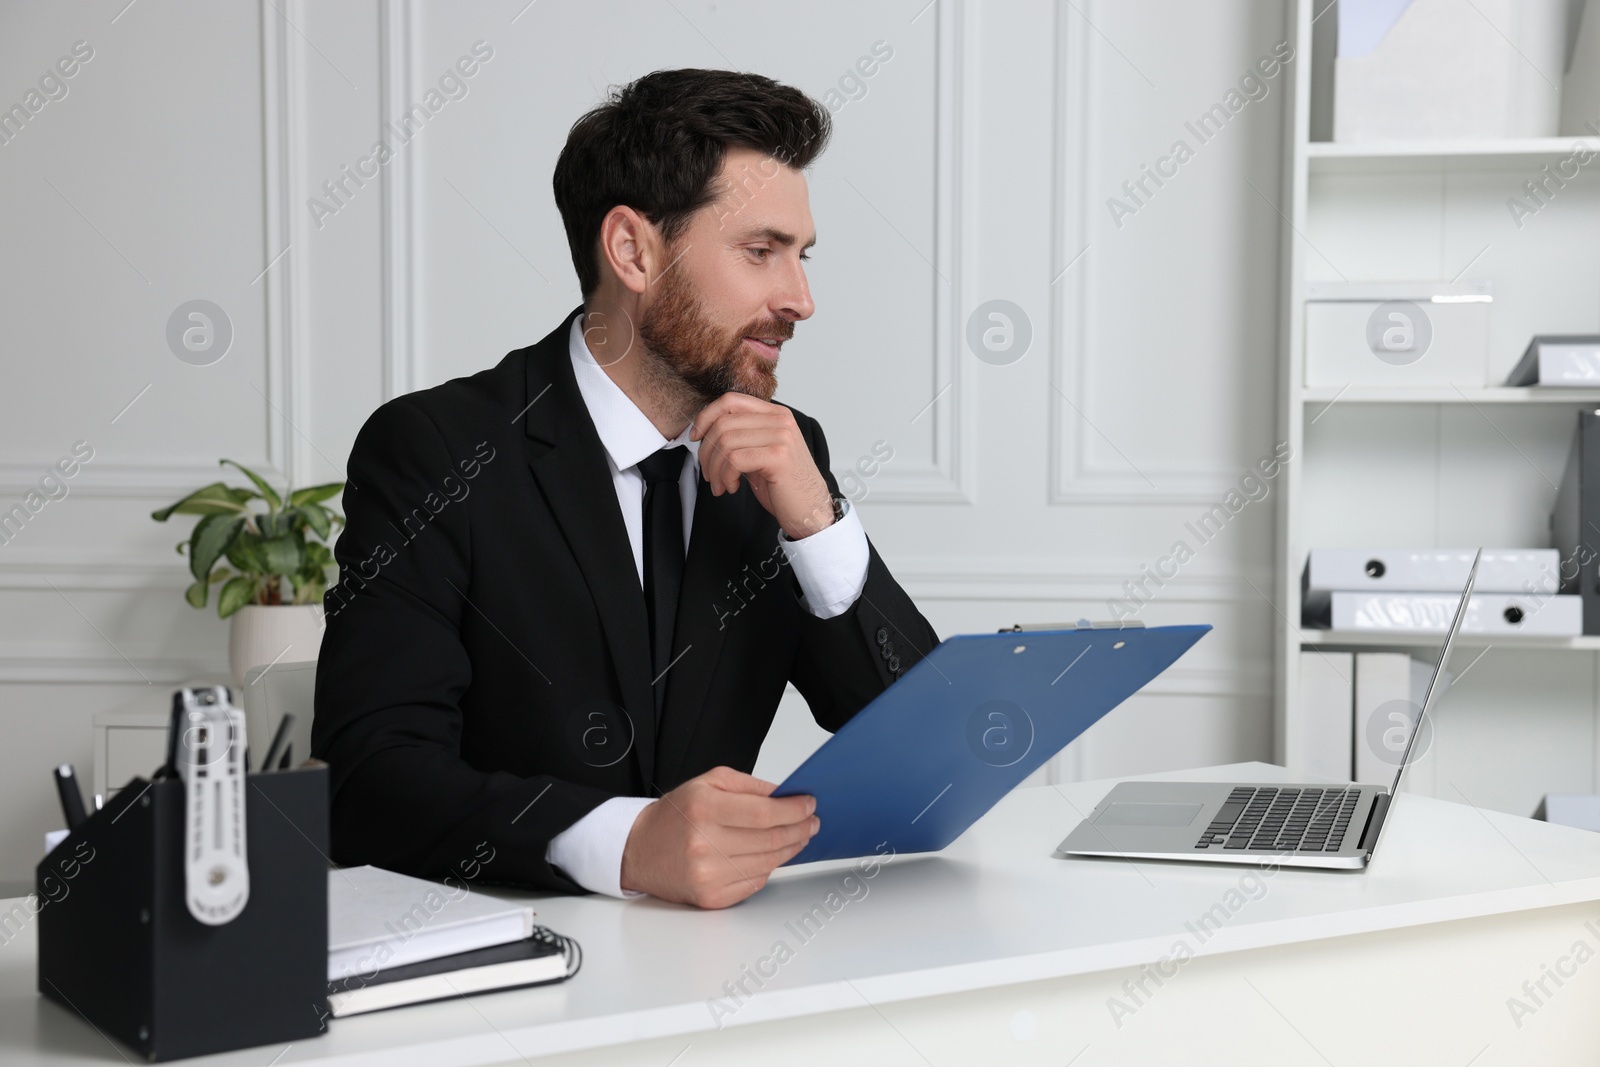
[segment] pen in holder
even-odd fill
[[[313,760],[293,770],[247,774],[225,689],[176,692],[169,764],[147,779],[134,778],[39,862],[35,878],[40,898],[55,901],[38,913],[38,991],[154,1062],[311,1037],[323,1032],[326,1015],[328,794],[326,765]],[[60,856],[72,857],[77,867],[68,895],[51,896]]]

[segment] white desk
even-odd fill
[[[596,1064],[827,1063],[907,1064],[1026,1063],[1090,1065],[1144,1062],[1258,1064],[1593,1064],[1600,1056],[1600,836],[1409,794],[1399,798],[1376,862],[1365,873],[1278,870],[1269,877],[1241,867],[1051,858],[1053,847],[1113,782],[1019,789],[942,855],[893,858],[846,895],[849,862],[780,871],[763,891],[730,910],[703,912],[646,899],[538,897],[539,920],[582,941],[587,961],[570,982],[332,1021],[329,1034],[284,1048],[260,1048],[183,1063],[265,1066],[270,1063],[426,1067],[536,1062]],[[0,947],[0,1064],[122,1064],[124,1055],[77,1018],[36,996],[32,929]],[[710,1002],[763,958],[782,940],[792,952],[758,993],[717,1025]],[[1151,777],[1287,781],[1279,767],[1245,764]],[[795,934],[798,919],[834,891],[845,903],[806,941]],[[1548,968],[1571,972],[1535,1004],[1523,989]],[[1533,1009],[1513,1019],[1511,996]],[[1579,941],[1589,947],[1582,963],[1570,956]]]

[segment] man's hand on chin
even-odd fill
[[[820,826],[812,796],[770,797],[775,785],[721,765],[678,786],[641,810],[629,833],[622,858],[620,886],[626,890],[641,891],[663,899],[709,909],[726,908],[764,888],[771,871],[799,854]]]
[[[714,495],[736,492],[742,476],[748,481],[760,505],[773,515],[789,538],[796,541],[833,524],[833,506],[829,490],[788,408],[744,393],[727,392],[708,405],[695,417],[690,439],[701,441],[698,457],[702,475],[710,483]]]

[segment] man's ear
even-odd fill
[[[637,294],[644,294],[654,273],[660,270],[659,255],[661,244],[656,227],[630,206],[619,205],[612,208],[602,220],[599,237],[601,257],[625,288]]]

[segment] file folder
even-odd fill
[[[1347,631],[1446,634],[1460,600],[1459,594],[1417,593],[1379,594],[1336,592],[1331,595],[1331,624],[1334,631]],[[1570,637],[1583,633],[1583,615],[1579,596],[1565,595],[1530,596],[1474,592],[1460,631],[1464,634],[1518,634]]]
[[[1551,517],[1552,541],[1560,555],[1559,574],[1560,592],[1579,595],[1582,602],[1582,633],[1600,635],[1600,414],[1588,410],[1579,412],[1570,451]]]
[[[1459,593],[1464,585],[1477,549],[1312,548],[1302,575],[1303,605],[1307,624],[1325,623],[1332,592]],[[1559,556],[1555,549],[1483,549],[1475,590],[1481,593],[1553,594],[1559,590]]]
[[[1316,778],[1343,781],[1352,779],[1354,683],[1355,669],[1353,652],[1316,649],[1300,651],[1299,687],[1301,716],[1298,751],[1288,753],[1289,768]]]
[[[820,830],[788,864],[882,855],[884,846],[896,853],[937,851],[946,847],[1045,761],[1162,672],[1211,629],[1207,624],[1146,628],[1033,630],[955,636],[941,643],[852,718],[774,790],[772,796],[814,795]]]
[[[1354,772],[1352,782],[1385,786],[1391,785],[1409,739],[1410,728],[1425,701],[1434,673],[1433,665],[1402,652],[1362,651],[1354,656]],[[1431,719],[1421,724],[1405,777],[1409,789],[1416,790],[1434,778],[1434,761],[1427,759],[1432,752],[1434,733]],[[1441,699],[1454,679],[1453,672],[1443,671],[1439,677]]]
[[[1600,335],[1539,335],[1533,337],[1519,362],[1506,381],[1506,386],[1587,387],[1600,387]]]

